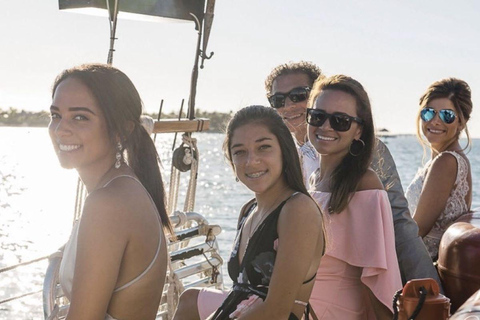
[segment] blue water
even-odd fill
[[[54,251],[67,241],[72,222],[77,177],[75,171],[60,169],[45,128],[0,128],[0,268],[45,255]],[[193,135],[198,139],[198,147],[200,151],[200,164],[195,211],[204,215],[210,223],[220,225],[224,230],[218,237],[222,257],[226,262],[234,236],[238,212],[242,204],[252,197],[252,193],[235,180],[231,169],[224,159],[221,148],[223,139],[223,134],[212,134],[202,133]],[[396,162],[404,189],[413,178],[418,168],[422,163],[422,149],[413,135],[383,138],[389,148]],[[41,262],[34,265],[20,268],[0,275],[0,300],[22,293],[41,289],[47,262]],[[20,300],[0,305],[0,319],[42,319],[43,315],[41,293]],[[480,149],[475,148],[477,140],[468,156],[473,170],[473,208],[480,207],[480,158]],[[169,182],[171,150],[174,134],[157,136],[157,147],[163,162],[165,184]],[[183,188],[180,193],[179,206],[185,196],[186,181],[183,181]],[[230,283],[224,267],[223,273],[226,284]],[[188,180],[189,173],[184,173],[181,179]]]

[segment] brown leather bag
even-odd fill
[[[470,297],[457,311],[450,319],[451,320],[480,320],[480,290],[478,290],[475,294]]]
[[[438,284],[434,279],[428,278],[426,279],[416,279],[408,281],[405,285],[403,289],[398,291],[394,298],[394,303],[393,307],[394,311],[394,320],[433,320],[431,319],[440,320],[448,319],[450,311],[450,300],[441,294],[439,288]]]
[[[480,289],[480,229],[469,222],[458,222],[451,225],[444,234],[440,243],[439,252],[439,257],[437,263],[437,267],[442,284],[446,295],[451,298],[452,308],[453,313],[473,294]]]

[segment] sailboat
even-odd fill
[[[171,319],[180,293],[188,287],[208,287],[223,288],[223,279],[220,271],[223,262],[218,252],[216,237],[221,231],[221,226],[209,224],[206,218],[195,211],[195,192],[200,159],[194,133],[209,130],[209,120],[196,118],[195,98],[199,69],[203,68],[206,61],[212,58],[213,53],[207,53],[208,41],[213,23],[215,0],[59,0],[59,9],[69,11],[106,16],[110,27],[109,48],[106,62],[113,65],[118,17],[152,20],[173,20],[193,24],[193,28],[198,34],[191,77],[187,116],[176,120],[158,118],[152,122],[152,134],[174,133],[183,135],[180,144],[173,153],[167,209],[176,232],[176,241],[169,244],[170,267],[157,319]],[[444,285],[445,293],[451,300],[457,310],[451,319],[480,319],[480,272],[480,214],[476,212],[466,216],[464,221],[454,225],[450,231],[445,233],[451,237],[442,242],[445,254],[439,262],[438,269]],[[68,311],[69,300],[64,296],[58,281],[58,273],[62,255],[61,250],[48,256],[49,263],[44,280],[43,293],[43,311],[45,319],[64,319]],[[80,182],[78,183],[75,219],[80,217],[85,192]],[[180,191],[180,181],[183,177],[189,179],[183,208],[177,208]],[[37,259],[26,263],[36,263]],[[160,106],[159,116],[162,114]]]
[[[204,67],[205,61],[211,58],[213,53],[207,54],[207,47],[214,14],[215,0],[169,0],[165,1],[137,0],[59,0],[59,10],[107,16],[110,30],[107,64],[113,65],[118,17],[140,20],[170,20],[193,24],[192,30],[198,33],[194,55],[186,117],[182,118],[183,110],[183,102],[177,119],[161,119],[163,100],[156,120],[147,117],[143,119],[151,129],[153,135],[169,133],[175,134],[167,202],[167,211],[175,231],[175,240],[170,240],[168,247],[170,259],[166,282],[156,319],[172,319],[180,293],[188,287],[213,287],[223,290],[223,280],[221,272],[222,260],[220,256],[216,237],[221,231],[220,226],[209,224],[206,218],[195,211],[195,199],[200,156],[194,133],[208,130],[210,123],[208,119],[196,118],[195,98],[199,69]],[[58,276],[62,255],[62,248],[47,257],[43,257],[5,268],[0,271],[4,272],[28,264],[48,259],[48,263],[43,286],[43,313],[45,319],[64,319],[68,313],[69,301],[64,295],[60,286]],[[79,220],[86,193],[83,184],[79,179],[77,187],[74,221]],[[5,303],[33,293],[26,293],[0,302]],[[185,198],[180,200],[180,194],[185,194]],[[177,135],[181,135],[181,139],[177,139]],[[186,184],[186,190],[181,190]],[[179,208],[179,202],[184,205]]]

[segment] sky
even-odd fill
[[[456,77],[467,81],[471,87],[474,110],[468,126],[472,136],[480,139],[480,114],[476,107],[480,97],[480,1],[474,0],[447,1],[443,0],[402,1],[384,0],[307,0],[301,1],[217,0],[213,27],[208,48],[215,55],[205,63],[205,68],[199,72],[196,105],[200,110],[225,112],[234,111],[251,104],[268,104],[265,96],[264,81],[272,68],[281,63],[303,60],[317,63],[326,75],[346,74],[361,82],[369,94],[377,128],[385,128],[395,133],[414,133],[419,97],[432,82],[448,77]],[[0,0],[0,109],[16,108],[31,111],[48,110],[51,102],[51,86],[57,74],[64,69],[86,62],[106,62],[109,43],[109,28],[107,18],[60,11],[57,0]],[[164,112],[178,112],[183,98],[188,99],[197,35],[193,22],[178,23],[141,21],[123,19],[119,16],[113,65],[124,71],[133,81],[140,93],[147,112],[158,112],[160,101],[164,98]]]

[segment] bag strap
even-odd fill
[[[424,286],[421,286],[419,290],[420,292],[420,296],[419,301],[414,311],[411,316],[408,317],[408,320],[413,320],[417,317],[421,310],[426,299],[427,293],[428,293]],[[397,302],[400,295],[402,291],[402,289],[398,291],[395,294],[393,301],[393,309],[394,311],[393,320],[398,320],[398,316],[399,312]]]

